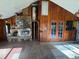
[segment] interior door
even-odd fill
[[[58,22],[54,21],[53,23],[52,21],[51,28],[51,35],[52,41],[62,41],[63,37],[63,31],[64,27],[63,24],[64,26],[63,22]]]

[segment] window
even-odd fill
[[[49,15],[48,14],[48,1],[42,1],[42,13],[41,14],[45,16]]]
[[[67,27],[66,30],[70,31],[74,29],[73,25],[73,21],[67,21],[66,24]]]

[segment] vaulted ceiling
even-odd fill
[[[2,18],[7,18],[13,16],[15,13],[16,12],[20,11],[24,8],[29,6],[32,2],[36,1],[38,0],[0,0],[0,15],[2,15]],[[53,2],[57,4],[66,9],[74,14],[77,10],[78,12],[79,6],[79,0],[50,0]]]

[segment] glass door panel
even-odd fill
[[[58,38],[62,38],[63,36],[63,23],[61,21],[58,26]]]
[[[56,38],[56,24],[57,23],[53,22],[51,28],[51,36],[52,38]]]

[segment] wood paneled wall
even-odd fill
[[[59,39],[57,38],[54,40],[51,38],[51,24],[53,21],[56,21],[58,23],[62,21],[64,24],[63,38],[62,38],[62,41],[68,41],[70,40],[73,41],[75,39],[75,34],[74,33],[76,32],[74,29],[73,31],[66,31],[66,21],[70,20],[70,21],[76,21],[76,20],[79,20],[79,18],[74,15],[72,13],[64,9],[64,8],[61,7],[58,5],[50,1],[49,1],[49,8],[48,8],[49,10],[48,10],[48,16],[43,16],[41,15],[41,3],[42,1],[39,1],[38,5],[39,7],[38,7],[38,19],[40,23],[40,41],[59,41]],[[71,34],[72,34],[72,35]],[[71,35],[71,36],[70,36]]]
[[[49,8],[51,16],[51,19],[60,20],[65,20],[63,21],[72,20],[78,20],[79,18],[74,15],[70,12],[65,9],[54,3],[49,1]]]
[[[6,40],[6,36],[5,25],[5,21],[0,19],[0,42],[5,41]]]
[[[14,16],[11,17],[4,20],[7,21],[7,24],[8,22],[11,26],[16,25],[16,17]]]

